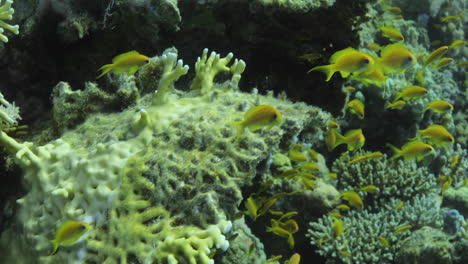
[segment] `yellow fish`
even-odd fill
[[[120,74],[125,72],[129,75],[132,75],[137,72],[140,67],[150,62],[150,58],[141,54],[134,50],[133,51],[127,52],[119,55],[113,58],[112,64],[107,64],[98,69],[103,71],[96,79],[97,79],[109,72],[112,71],[116,74]]]
[[[372,84],[377,86],[380,87],[384,86],[386,81],[388,77],[384,75],[382,68],[383,67],[379,67],[379,65],[375,64],[365,71],[362,72],[358,74],[353,75],[351,78],[359,81],[366,86],[372,85]]]
[[[53,252],[49,255],[54,255],[57,251],[60,246],[65,246],[73,244],[77,241],[89,230],[91,226],[86,223],[74,221],[69,220],[64,223],[57,229],[54,240],[49,241],[53,244]]]
[[[453,144],[455,141],[454,137],[442,126],[433,124],[435,125],[430,125],[430,126],[423,130],[418,131],[418,135],[422,136],[424,138],[428,139],[429,143],[430,143],[437,146],[445,146],[449,144]]]
[[[387,143],[386,145],[392,149],[395,153],[389,160],[393,160],[400,157],[404,157],[405,160],[412,160],[416,158],[417,160],[421,160],[426,156],[434,152],[434,148],[432,146],[425,143],[421,141],[417,140],[418,141],[413,141],[409,142],[406,144],[400,149],[392,145]]]
[[[336,218],[334,218],[333,231],[335,237],[336,237],[340,236],[343,232],[344,228],[344,225],[342,221]]]
[[[371,43],[367,45],[367,48],[375,52],[377,52],[381,50],[381,46],[376,43]]]
[[[443,17],[439,20],[442,22],[457,22],[461,19],[460,18],[459,16],[447,16]]]
[[[380,243],[381,243],[382,246],[387,248],[390,247],[390,243],[389,242],[385,237],[380,236],[376,237],[378,238]]]
[[[324,72],[327,76],[326,81],[328,82],[331,78],[335,72],[339,71],[342,77],[344,78],[348,77],[351,73],[360,72],[364,71],[370,66],[374,63],[374,59],[369,55],[349,47],[343,50],[341,50],[333,54],[330,60],[331,65],[325,65],[314,67],[307,72],[316,71],[320,71]]]
[[[357,99],[354,99],[348,103],[347,106],[350,112],[358,116],[359,119],[364,119],[365,115],[365,108],[364,103]]]
[[[381,58],[377,61],[382,65],[384,73],[391,73],[397,70],[404,71],[404,69],[408,68],[414,65],[417,60],[415,56],[400,42],[400,43],[391,44],[384,47],[381,53]]]
[[[426,59],[423,64],[422,70],[423,70],[432,63],[438,60],[439,59],[448,51],[449,47],[447,46],[442,46],[431,53]]]
[[[342,144],[346,144],[349,151],[350,150],[351,151],[355,149],[359,149],[364,146],[365,142],[365,138],[362,132],[362,129],[353,129],[355,130],[350,130],[346,132],[344,136],[339,133],[339,132],[335,130],[333,131],[336,137],[336,142],[334,146],[333,145],[333,149]]]
[[[406,100],[417,99],[427,94],[428,92],[429,91],[425,88],[420,86],[410,86],[400,91],[402,92],[395,92],[397,93],[397,97],[395,98],[395,102],[396,101],[401,98],[405,99]]]
[[[397,109],[401,110],[406,104],[406,102],[402,100],[398,100],[392,103],[388,103],[388,106],[387,104],[386,108],[391,109]]]
[[[388,7],[383,10],[391,13],[395,15],[400,15],[402,11],[399,7]]]
[[[391,27],[384,26],[380,27],[380,29],[382,31],[382,35],[392,41],[404,41],[404,37],[398,29]]]
[[[423,111],[424,112],[430,109],[435,112],[442,113],[446,113],[453,110],[453,105],[446,101],[442,100],[432,100],[428,105]]]
[[[372,185],[366,185],[368,186],[361,187],[359,190],[369,193],[373,193],[378,192],[378,188],[376,186]]]
[[[437,69],[443,68],[448,66],[453,60],[452,58],[441,58],[439,62],[435,64],[434,68]]]
[[[465,46],[466,42],[465,40],[454,40],[450,46],[449,47],[450,49],[459,48]]]
[[[412,228],[412,226],[410,225],[404,225],[406,226],[402,226],[393,231],[394,235],[395,234],[399,233],[404,232]]]
[[[238,136],[242,134],[246,127],[250,129],[250,131],[255,131],[264,127],[267,126],[267,130],[276,125],[280,124],[282,120],[282,114],[278,110],[273,107],[269,105],[260,105],[252,108],[246,112],[244,116],[244,120],[232,122],[230,123],[238,127]]]
[[[377,158],[382,157],[383,155],[380,151],[376,151],[378,152],[375,152],[359,156],[348,162],[347,165],[352,165],[350,164],[358,163],[365,160]]]
[[[345,200],[352,206],[359,209],[363,209],[364,205],[364,204],[359,194],[354,191],[346,191],[341,194],[340,197]]]
[[[296,253],[294,253],[291,257],[287,263],[290,264],[300,264],[301,257],[300,254]]]

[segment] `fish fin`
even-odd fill
[[[128,68],[120,67],[119,68],[115,68],[114,71],[115,74],[120,74],[125,72],[129,69]]]
[[[394,50],[402,48],[406,49],[402,42],[396,42],[398,43],[390,44],[384,47],[381,51],[381,56],[379,57],[384,57]]]
[[[130,67],[129,71],[127,73],[128,76],[134,75],[138,70],[139,67],[135,65],[135,66]]]
[[[401,153],[401,150],[394,146],[388,143],[387,142],[386,146],[392,149],[395,153],[389,160],[393,160],[399,157],[400,157]]]
[[[58,250],[59,246],[59,243],[55,240],[50,240],[50,242],[51,242],[53,246],[53,250],[50,255],[51,256],[56,254]]]
[[[340,71],[340,73],[342,77],[342,78],[346,78],[352,73],[348,72]]]
[[[230,125],[234,126],[237,130],[236,137],[236,139],[243,134],[245,127],[243,121],[231,121],[233,122],[229,122],[229,126]]]
[[[113,66],[115,65],[112,64],[107,64],[105,65],[98,69],[98,70],[102,70],[102,73],[98,76],[95,78],[97,79],[101,77],[112,70],[113,70]]]
[[[321,66],[318,66],[313,68],[308,71],[308,73],[312,71],[320,71],[326,74],[327,76],[326,81],[328,82],[336,71],[334,71],[332,65],[325,65]]]
[[[134,51],[131,51],[118,55],[117,56],[113,58],[112,62],[115,63],[121,60],[126,57],[134,55],[137,55],[141,54],[137,51],[133,50]]]
[[[338,51],[333,54],[330,59],[330,63],[333,64],[340,58],[343,57],[343,56],[353,52],[358,52],[357,50],[351,47],[348,47],[348,48]]]

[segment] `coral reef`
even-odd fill
[[[89,116],[84,123],[66,132],[58,139],[39,147],[31,143],[20,143],[2,132],[1,142],[14,156],[23,169],[28,194],[19,200],[17,224],[2,234],[1,244],[9,243],[15,252],[25,249],[25,261],[32,261],[40,255],[47,255],[51,248],[48,240],[59,225],[69,219],[87,222],[93,226],[83,242],[62,249],[54,256],[40,257],[40,263],[49,263],[66,259],[70,263],[86,260],[94,263],[111,262],[131,263],[135,261],[162,263],[212,263],[212,250],[227,251],[229,243],[226,238],[230,231],[231,222],[243,198],[241,189],[251,185],[257,171],[265,170],[264,164],[281,144],[290,144],[296,138],[318,145],[324,134],[324,128],[330,116],[320,109],[275,98],[271,95],[246,94],[235,90],[245,64],[240,60],[236,60],[230,70],[233,78],[221,84],[213,82],[214,74],[203,77],[212,86],[203,86],[206,93],[178,93],[178,97],[164,96],[164,100],[155,100],[152,92],[121,113],[99,113]],[[234,143],[236,137],[235,128],[228,125],[254,104],[273,104],[284,114],[284,124],[268,131],[246,132]],[[187,69],[180,60],[176,65],[176,53],[167,52],[158,60],[163,66],[156,69],[162,71],[159,87],[166,93],[171,93],[172,82]],[[72,117],[83,110],[79,107],[69,106],[67,115]],[[218,68],[217,63],[206,64],[204,72],[215,72]],[[22,233],[19,239],[10,240],[12,233]],[[214,53],[206,61],[215,60],[220,56]],[[84,99],[77,97],[78,103]],[[81,92],[70,92],[77,95]],[[255,244],[260,243],[252,238]]]

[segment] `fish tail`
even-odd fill
[[[334,146],[331,148],[334,149],[338,146],[342,144],[345,144],[346,142],[345,136],[341,135],[336,129],[334,130],[333,131],[336,137],[336,141]]]
[[[56,254],[58,250],[59,244],[56,240],[50,240],[50,242],[51,242],[53,246],[53,250],[50,255],[51,256]]]
[[[393,160],[401,156],[401,150],[394,146],[388,143],[387,142],[386,146],[392,149],[394,152],[395,154],[388,160]]]
[[[331,79],[333,75],[336,71],[333,69],[332,65],[325,65],[321,66],[317,66],[311,69],[306,73],[308,73],[312,71],[320,71],[326,74],[327,76],[326,80],[327,82]]]
[[[107,73],[112,70],[114,65],[112,64],[107,64],[103,66],[98,69],[98,70],[102,70],[102,73],[97,77],[95,78],[97,79],[101,77]]]
[[[243,121],[233,121],[229,123],[230,125],[234,126],[237,130],[236,136],[236,140],[242,135],[245,129],[245,127]]]

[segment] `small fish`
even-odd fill
[[[338,71],[344,79],[352,73],[361,72],[366,70],[370,66],[374,63],[374,59],[369,55],[358,51],[352,48],[346,48],[348,49],[341,50],[333,54],[330,60],[331,64],[327,65],[318,66],[313,68],[308,71],[308,73],[312,71],[319,71],[323,72],[327,75],[326,82],[330,81],[334,73]]]
[[[296,253],[294,253],[288,261],[287,264],[300,264],[301,257],[300,254]]]
[[[414,100],[419,98],[427,94],[428,92],[429,91],[425,88],[420,86],[412,85],[414,86],[410,86],[404,89],[400,92],[396,92],[397,96],[395,99],[395,101],[396,101],[401,98],[405,99],[406,100]]]
[[[266,264],[266,263],[270,263],[279,261],[282,257],[282,255],[276,255],[278,256],[273,256],[269,259],[264,262]]]
[[[392,41],[404,41],[404,37],[398,29],[392,27],[384,26],[383,26],[379,28],[382,32],[382,35]]]
[[[343,217],[340,212],[334,211],[330,211],[332,212],[327,213],[327,215],[332,217],[336,219],[342,218]]]
[[[297,215],[299,213],[296,211],[292,211],[287,213],[286,213],[281,216],[278,221],[280,221],[291,218]]]
[[[387,248],[390,247],[390,243],[389,242],[385,237],[379,236],[377,237],[379,241],[382,246]]]
[[[298,59],[307,61],[307,62],[311,63],[321,58],[322,56],[322,54],[318,53],[308,53],[303,55],[302,55],[298,57]]]
[[[292,145],[288,152],[289,159],[292,161],[300,162],[302,161],[306,161],[307,159],[307,157],[302,152],[302,145],[300,144],[295,144],[293,145]]]
[[[336,209],[343,211],[347,211],[350,210],[350,207],[344,204],[339,204],[341,205],[336,206]]]
[[[352,206],[359,209],[363,209],[364,205],[364,204],[359,194],[354,191],[346,191],[341,194],[340,197],[345,200]]]
[[[126,72],[127,72],[127,75],[132,75],[137,72],[140,67],[150,62],[150,58],[141,54],[134,50],[133,51],[127,52],[119,55],[113,58],[112,64],[107,64],[98,69],[103,71],[96,79],[97,79],[109,72],[112,71],[116,74],[120,74]]]
[[[384,75],[383,68],[378,65],[375,64],[368,69],[367,70],[357,74],[355,74],[350,78],[360,81],[363,85],[367,86],[374,85],[379,87],[383,87],[388,77]]]
[[[332,173],[331,172],[327,173],[327,176],[332,179],[337,179],[338,177],[336,173]]]
[[[444,17],[443,17],[439,20],[442,22],[456,22],[460,21],[460,17],[458,16],[446,16]]]
[[[310,158],[316,161],[319,161],[319,153],[316,151],[312,149],[307,149],[307,152]]]
[[[53,244],[53,252],[49,255],[55,255],[60,245],[61,246],[65,246],[70,245],[74,243],[80,239],[91,227],[89,224],[83,222],[73,221],[68,220],[64,223],[57,229],[54,240],[49,241]]]
[[[424,112],[430,109],[431,110],[435,112],[442,113],[446,113],[451,111],[454,109],[453,105],[446,101],[442,100],[432,100],[428,105],[423,111]]]
[[[423,64],[422,71],[428,66],[432,63],[438,60],[448,51],[449,47],[447,46],[442,46],[431,53],[426,59]]]
[[[464,40],[454,40],[450,46],[448,47],[451,49],[459,48],[465,46],[467,42]]]
[[[315,186],[313,182],[306,178],[302,177],[301,179],[304,185],[309,189],[313,190]]]
[[[266,200],[267,201],[262,202],[261,206],[260,206],[258,211],[258,215],[257,217],[264,215],[277,201],[278,198],[277,198],[273,196],[273,197]]]
[[[381,52],[381,56],[378,62],[382,65],[384,73],[391,73],[397,70],[401,72],[415,64],[417,60],[415,56],[401,43],[390,44],[383,48]]]
[[[316,163],[310,162],[304,162],[300,163],[297,167],[298,167],[307,171],[319,171],[320,169],[320,168]]]
[[[342,144],[346,144],[348,149],[348,150],[353,151],[351,150],[359,149],[363,147],[365,143],[365,138],[363,134],[362,129],[353,129],[355,130],[350,130],[346,132],[344,136],[339,133],[340,132],[334,131],[334,132],[336,136],[336,142],[334,146],[333,145],[333,149]]]
[[[387,103],[389,104],[385,107],[388,109],[397,109],[401,110],[406,104],[406,102],[402,100],[398,100],[392,103]]]
[[[280,124],[282,120],[282,115],[277,109],[272,106],[268,105],[259,105],[252,108],[246,112],[244,116],[244,120],[240,121],[230,122],[238,128],[237,136],[240,136],[247,127],[251,131],[255,131],[267,126],[267,130],[276,125]]]
[[[359,190],[369,193],[373,193],[378,192],[378,188],[376,186],[372,185],[366,185],[368,186],[361,187]]]
[[[406,226],[402,226],[393,231],[394,235],[395,234],[399,233],[404,232],[412,228],[412,226],[410,225],[404,225]]]
[[[297,233],[299,231],[299,227],[297,223],[294,219],[290,219],[286,221],[285,222],[280,224],[282,228],[283,228],[288,231],[292,234]]]
[[[451,58],[443,58],[441,59],[440,59],[438,63],[435,64],[434,68],[436,69],[440,69],[446,67],[453,61],[455,61]]]
[[[432,144],[438,146],[443,147],[449,144],[453,144],[455,141],[454,137],[446,130],[446,128],[440,125],[437,125],[433,124],[435,125],[431,125],[424,130],[420,130],[416,133],[424,138],[425,138]]]
[[[356,90],[356,88],[351,86],[346,86],[344,89],[345,92],[350,93],[357,91]]]
[[[403,16],[401,15],[397,15],[392,18],[396,20],[403,19]]]
[[[250,216],[254,221],[257,219],[258,215],[258,206],[256,201],[251,195],[245,202],[244,204],[247,210],[245,213],[246,214]]]
[[[357,99],[354,99],[348,103],[347,106],[350,112],[358,116],[359,119],[364,119],[365,115],[365,108],[364,103]]]
[[[456,155],[455,155],[451,157],[450,162],[450,167],[453,168],[457,166],[459,162],[459,157]]]
[[[381,50],[381,46],[379,44],[375,43],[371,43],[367,45],[367,48],[375,52],[379,52]]]
[[[401,201],[396,205],[395,210],[397,211],[402,208],[405,203],[402,201]]]
[[[455,65],[458,67],[467,67],[468,65],[468,61],[462,61],[464,62],[460,62]]]
[[[348,162],[347,165],[349,165],[353,164],[358,163],[365,160],[377,158],[382,157],[383,155],[380,151],[376,151],[378,152],[375,152],[359,156]]]
[[[337,237],[341,235],[342,234],[344,229],[344,225],[342,221],[336,218],[334,218],[333,229],[334,236]]]
[[[410,160],[417,159],[418,161],[423,159],[426,156],[434,152],[435,151],[433,147],[421,141],[417,140],[415,141],[411,141],[406,144],[400,149],[392,145],[387,143],[386,145],[392,149],[395,153],[389,160],[393,160],[400,157],[404,157],[405,160]]]
[[[341,250],[340,252],[339,250],[339,254],[344,257],[351,258],[352,256],[349,252],[345,250]]]
[[[388,8],[384,8],[384,12],[385,11],[389,12],[395,15],[397,15],[401,14],[402,10],[398,7],[386,7]]]

